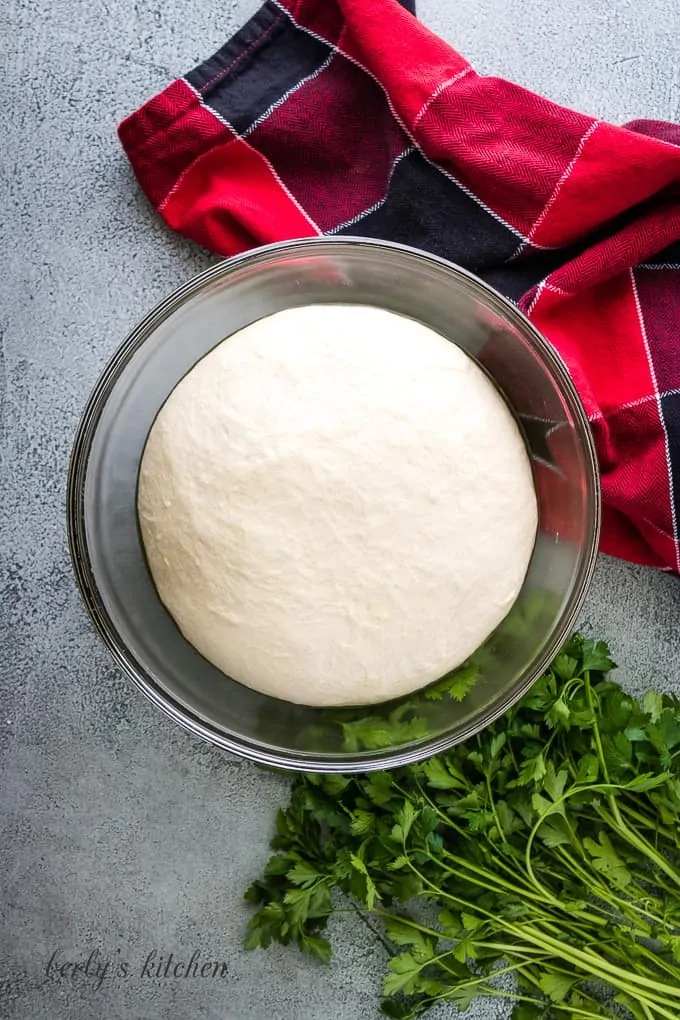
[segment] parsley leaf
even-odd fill
[[[430,700],[439,700],[447,695],[460,703],[474,686],[479,678],[479,667],[471,662],[462,666],[439,680],[424,691],[425,697]]]

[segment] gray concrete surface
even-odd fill
[[[101,0],[5,0],[0,9],[2,160],[0,166],[0,332],[0,462],[2,839],[1,860],[0,1017],[10,1020],[356,1020],[373,1017],[384,953],[361,925],[346,919],[336,925],[336,957],[327,971],[291,951],[244,955],[239,946],[247,916],[240,894],[265,859],[275,806],[285,798],[285,782],[201,745],[163,719],[122,679],[92,633],[71,578],[65,541],[64,482],[69,447],[81,408],[100,370],[127,331],[157,300],[206,264],[208,256],[165,231],[140,196],[118,145],[114,129],[123,116],[214,49],[257,7],[257,0]],[[420,0],[421,17],[487,72],[505,75],[564,103],[619,121],[635,116],[679,117],[680,73],[675,43],[680,34],[680,8],[675,0],[561,0]],[[609,636],[629,687],[680,689],[679,584],[669,577],[602,560],[584,617],[589,628]],[[226,977],[200,981],[154,980],[141,972],[152,951],[226,963]],[[96,964],[110,963],[102,982],[53,967],[84,960],[97,950]],[[469,1020],[500,1020],[508,1011],[498,1002],[473,1007]]]

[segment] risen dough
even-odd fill
[[[377,703],[423,687],[463,662],[505,617],[520,590],[534,545],[537,513],[532,476],[522,437],[507,407],[485,375],[458,347],[417,322],[371,306],[306,306],[261,319],[216,347],[177,385],[155,420],[143,455],[138,492],[139,521],[150,569],[161,599],[187,639],[207,659],[244,685],[288,701],[316,706]]]

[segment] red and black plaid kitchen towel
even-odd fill
[[[620,128],[563,108],[506,81],[478,75],[462,57],[418,22],[409,3],[396,0],[268,0],[250,22],[212,58],[174,83],[123,122],[118,133],[143,190],[169,226],[209,249],[228,256],[258,244],[319,234],[345,234],[391,239],[426,249],[466,267],[518,303],[566,361],[589,415],[600,458],[604,503],[602,551],[680,573],[680,126],[641,120]]]

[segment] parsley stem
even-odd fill
[[[620,788],[608,780],[604,783],[592,784],[588,787],[590,792],[600,790],[606,794],[608,802],[612,803],[615,810],[612,816],[600,809],[602,816],[621,837],[654,861],[660,869],[680,884],[680,880],[671,865],[666,863],[646,840],[636,836],[621,818],[612,790]],[[550,804],[549,809],[541,814],[531,830],[525,849],[525,868],[536,885],[537,890],[542,891],[548,897],[555,898],[549,889],[538,881],[534,873],[532,858],[533,845],[541,825],[551,815],[556,813],[561,814],[565,803],[573,796],[581,792],[581,786],[573,786],[554,802]],[[595,884],[592,878],[588,877],[589,884]],[[618,904],[622,906],[620,899]]]
[[[540,991],[542,991],[540,981],[532,972],[531,967],[535,965],[533,960],[525,964],[518,971],[526,981]],[[559,1008],[578,1015],[591,1017],[594,1016],[601,1017],[600,1013],[594,1014],[590,1011],[584,1012],[578,1007],[567,1007],[565,1003],[560,1003]],[[591,1003],[597,1009],[600,1004],[590,995],[579,987],[579,994],[584,1001]],[[574,975],[575,982],[584,980],[583,976],[579,975]],[[532,1000],[538,1004],[545,1006],[545,1000]]]
[[[640,1000],[640,1005],[648,1020],[654,1020],[653,1015],[644,1000]]]
[[[636,949],[640,954],[648,958],[655,967],[664,971],[675,981],[679,980],[678,968],[666,962],[660,954],[656,954],[650,951],[646,946],[639,944]]]
[[[604,975],[613,983],[612,978],[616,978],[617,987],[629,986],[634,988],[638,985],[654,991],[656,999],[662,994],[680,998],[680,985],[673,987],[624,970],[595,953],[583,951],[545,933],[519,925],[507,924],[508,930],[515,933],[539,946],[553,949],[562,959],[571,961],[593,975]],[[662,1004],[677,1007],[677,1003],[663,999],[658,999]],[[640,994],[639,987],[634,994]],[[678,1020],[676,1015],[672,1020]]]
[[[484,975],[458,984],[456,989],[459,991],[481,985],[487,984],[490,979],[495,979],[505,974],[511,973],[515,973],[524,965],[520,963],[508,963],[508,964],[492,972],[488,975]],[[455,954],[455,949],[440,955],[425,963],[424,966],[431,964],[437,964],[442,965],[440,961],[448,956]],[[544,954],[538,958],[533,962],[542,963],[552,958],[552,954]]]
[[[526,883],[516,869],[512,869],[505,865],[496,853],[492,854],[493,863],[502,867],[514,878],[514,884],[510,885],[491,872],[481,869],[478,865],[452,854],[444,847],[443,852],[446,856],[454,860],[462,866],[474,871],[479,875],[484,874],[488,880],[502,885],[513,892],[517,892],[517,882],[521,880],[524,887],[521,894],[533,897],[543,903],[543,897],[535,895],[531,890],[531,883]],[[452,829],[464,838],[468,838],[469,834],[453,822],[436,804],[418,782],[418,789],[428,804],[436,813],[444,825]],[[409,799],[408,794],[395,783],[396,788],[402,793],[405,799]],[[498,828],[502,834],[502,829],[497,821]]]
[[[534,957],[545,957],[545,951],[530,945],[512,945],[508,943],[501,943],[485,940],[480,940],[475,942],[477,948],[492,950],[502,952],[508,956],[513,955],[530,955]],[[442,930],[431,928],[401,914],[396,915],[390,911],[376,907],[370,912],[379,917],[393,919],[397,917],[401,925],[420,932],[425,935],[439,940],[448,938]],[[358,908],[349,908],[345,911],[336,909],[333,913],[344,912],[358,912]]]
[[[491,786],[491,780],[489,774],[485,773],[485,782],[491,811],[500,837],[503,838],[504,834],[504,830],[499,818]]]
[[[674,988],[635,974],[630,974],[601,956],[580,950],[539,930],[525,928],[502,919],[500,923],[511,933],[526,939],[541,948],[550,948],[559,958],[573,963],[589,974],[603,977],[630,994],[639,995],[641,990],[638,986],[648,987],[680,998],[680,987]],[[439,895],[459,905],[477,912],[494,920],[494,915],[476,905],[471,904],[440,889],[431,882],[409,861],[410,867],[423,883],[438,891]],[[678,1007],[667,999],[660,999],[655,994],[654,999],[660,1004]],[[677,1020],[677,1016],[671,1016],[669,1020]]]
[[[483,994],[492,997],[497,997],[520,1003],[524,1003],[541,1006],[544,1010],[547,1004],[545,999],[538,999],[533,997],[520,994],[507,992],[489,986],[483,990]],[[565,1012],[583,1020],[602,1020],[602,1014],[593,1012],[569,1005],[563,1003],[559,1003],[559,1008],[561,1012]],[[441,998],[447,997],[442,993]]]
[[[480,869],[477,865],[455,855],[443,848],[442,855],[473,874],[457,875],[464,880],[472,882],[492,891],[509,891],[514,894],[518,894],[517,883],[513,884],[491,873]],[[544,897],[528,890],[521,890],[522,895],[544,905],[545,901]],[[430,855],[430,859],[437,863],[441,863],[436,859]],[[448,869],[452,875],[458,874]]]
[[[561,859],[570,872],[580,879],[591,892],[614,910],[615,914],[614,919],[609,915],[609,923],[617,920],[616,915],[624,915],[635,927],[635,934],[644,937],[649,937],[650,931],[649,925],[641,921],[637,915],[641,914],[647,917],[655,923],[664,923],[658,916],[639,906],[632,900],[624,900],[612,893],[608,886],[601,881],[596,879],[563,848],[559,847],[557,851]],[[635,915],[631,916],[630,910],[635,910]],[[643,928],[637,928],[641,924]]]
[[[517,871],[517,865],[513,868],[506,864],[496,852],[496,848],[487,836],[487,841],[492,849],[491,858],[494,865],[503,870],[512,877],[514,885],[510,886],[506,883],[505,887],[517,892],[517,885],[521,883],[522,887],[522,895],[529,896],[543,903],[544,899],[543,895],[539,895],[534,892],[530,881],[526,881],[523,874]],[[436,812],[442,823],[464,838],[469,838],[469,834],[450,819],[436,804],[422,787],[420,783],[417,783],[418,789],[430,807]],[[452,854],[444,848],[443,852],[460,864],[481,874],[479,866]],[[492,873],[484,871],[489,878],[497,882],[503,881]],[[406,792],[400,790],[406,798]],[[503,832],[499,825],[499,832]]]
[[[608,815],[604,809],[600,809],[601,817],[610,824],[620,837],[646,856],[668,877],[680,888],[680,877],[671,864],[662,858],[650,843],[627,825],[620,813],[618,805],[610,795],[607,799],[612,809],[612,814]]]
[[[509,740],[507,745],[510,757],[514,768],[516,773],[519,773],[519,767],[514,751],[512,740]]]
[[[605,758],[597,716],[595,711],[593,694],[589,669],[584,671],[584,687],[586,694],[587,701],[592,720],[592,729],[603,775],[607,784],[611,783],[607,763]],[[618,805],[611,791],[606,797],[618,822],[625,825],[621,816]]]
[[[408,857],[409,867],[423,884],[428,886],[441,897],[487,918],[504,927],[506,931],[528,941],[541,948],[550,949],[557,955],[558,959],[570,962],[592,976],[599,976],[621,990],[635,996],[641,995],[643,989],[654,990],[654,996],[650,991],[645,994],[658,1005],[667,1005],[677,1009],[678,1004],[659,996],[666,994],[680,999],[680,981],[675,988],[635,973],[631,973],[612,963],[600,955],[580,949],[537,929],[514,924],[504,918],[500,918],[476,904],[472,904],[443,890],[425,877],[415,866]],[[677,1020],[677,1015],[669,1015],[670,1020]],[[402,846],[405,856],[407,854],[405,842]]]
[[[543,951],[534,946],[528,945],[505,943],[499,943],[485,940],[475,943],[480,948],[498,951],[502,951],[507,955],[537,956],[544,955]]]
[[[622,799],[620,805],[620,810],[625,814],[629,816],[654,832],[655,834],[660,835],[677,845],[680,841],[680,833],[675,833],[655,820],[644,814],[640,811],[632,807]]]
[[[591,716],[591,723],[596,746],[603,775],[607,783],[610,783],[608,769],[605,757],[594,705],[594,700],[591,682],[590,670],[584,670],[584,686],[588,706]]]

